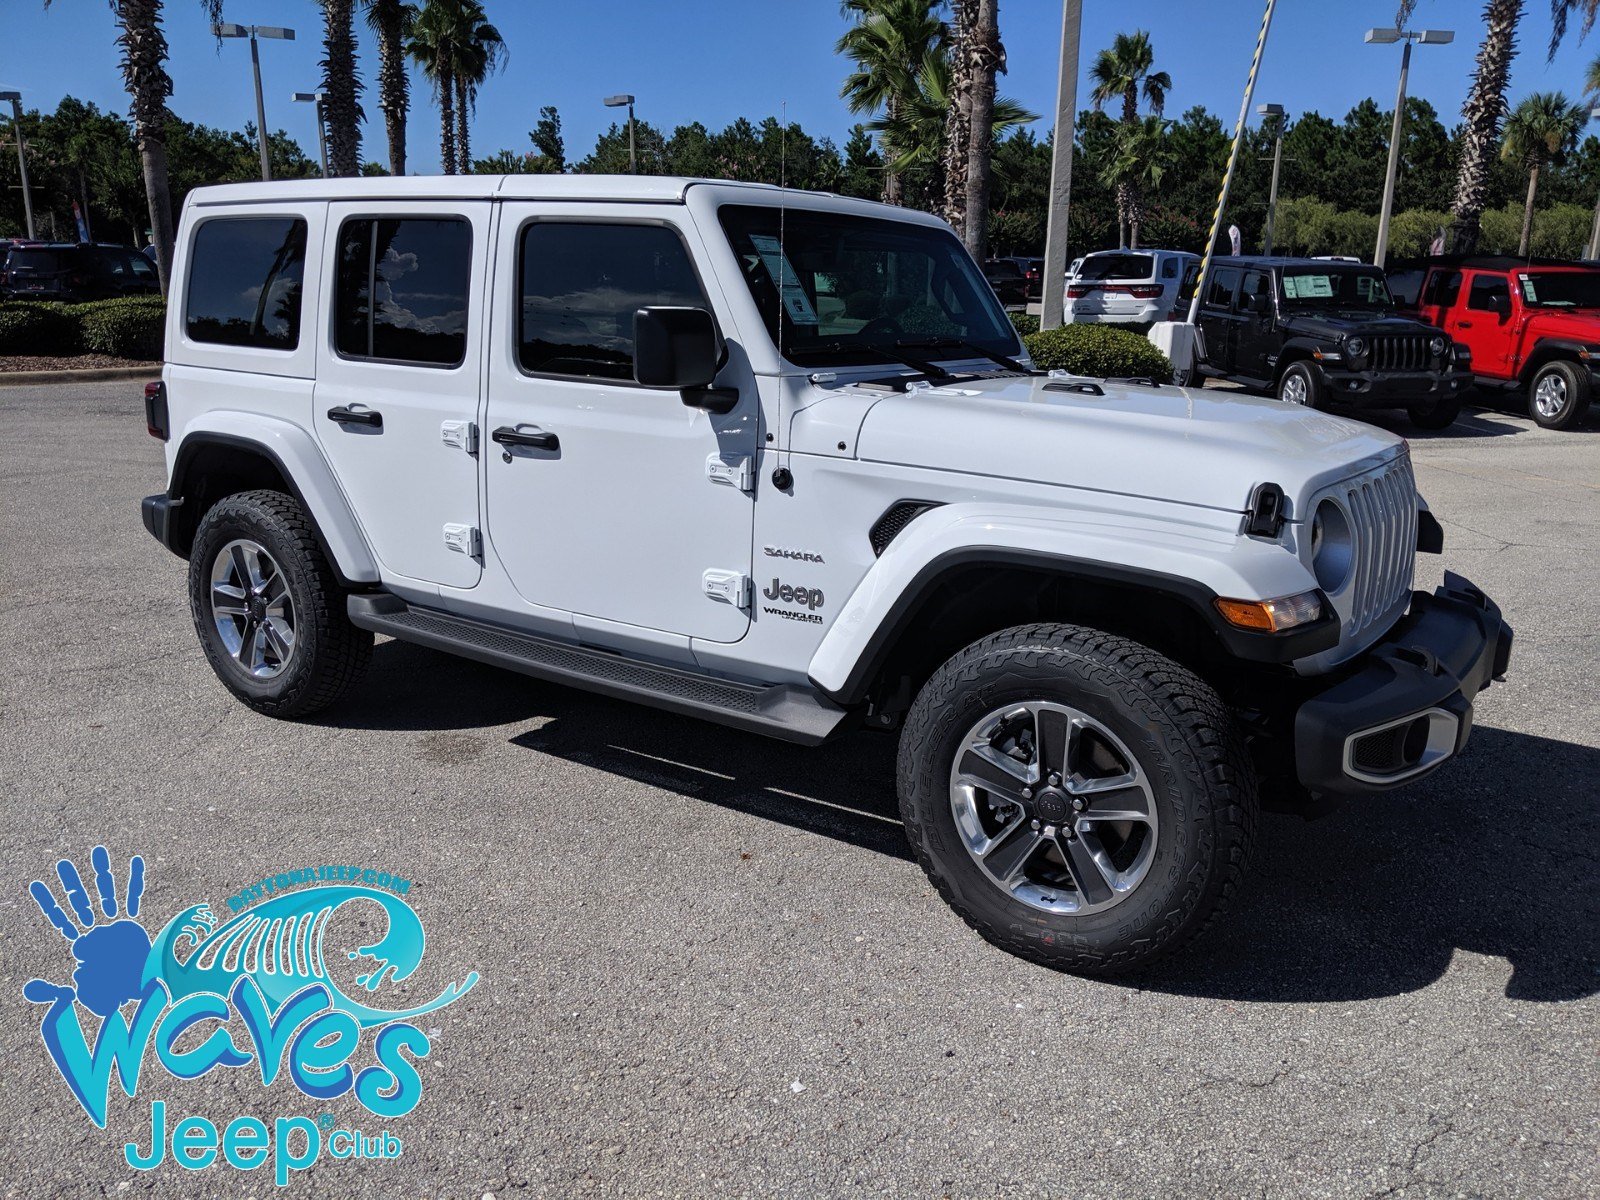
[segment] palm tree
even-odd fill
[[[1588,113],[1559,92],[1532,93],[1519,103],[1506,119],[1501,157],[1518,163],[1528,174],[1528,187],[1518,251],[1519,256],[1526,256],[1529,251],[1537,189],[1541,171],[1548,164],[1561,162],[1576,145],[1588,118]]]
[[[445,174],[468,173],[471,164],[468,118],[478,90],[485,78],[503,62],[507,50],[497,29],[487,22],[483,7],[475,0],[428,0],[414,21],[407,51],[428,77],[441,110],[441,164]]]
[[[1477,57],[1472,85],[1463,106],[1464,132],[1452,207],[1451,250],[1456,253],[1471,253],[1477,248],[1481,215],[1488,199],[1490,173],[1506,108],[1505,93],[1515,52],[1515,37],[1525,0],[1485,0],[1484,13],[1486,32]]]
[[[947,56],[936,50],[929,50],[914,77],[914,91],[901,98],[895,116],[886,114],[866,124],[866,129],[882,134],[884,143],[894,156],[887,161],[887,168],[899,175],[918,167],[933,167],[939,164],[943,153],[945,120],[950,104],[950,66]],[[992,135],[999,138],[1012,129],[1038,119],[1038,115],[1024,108],[1015,100],[997,97],[993,103]]]
[[[456,173],[456,131],[454,117],[455,84],[453,70],[453,44],[450,21],[446,6],[435,0],[429,0],[413,24],[411,37],[407,44],[407,52],[419,65],[431,83],[434,96],[440,107],[441,124],[440,145],[441,171],[447,175]]]
[[[353,22],[353,0],[320,0],[324,18],[324,57],[321,62],[323,70],[324,110],[327,127],[329,170],[331,175],[345,177],[358,175],[360,168],[360,124],[364,115],[358,100],[363,86],[357,74]]]
[[[903,109],[919,91],[918,67],[934,55],[943,58],[949,29],[937,14],[938,0],[844,0],[840,8],[857,21],[836,43],[836,52],[852,58],[857,68],[847,76],[839,94],[847,100],[851,113],[883,113],[881,127],[900,123]],[[895,204],[902,203],[901,170],[893,164],[904,156],[905,148],[885,141],[887,165],[883,183],[883,200]],[[946,109],[940,108],[941,131]]]
[[[970,100],[969,141],[965,156],[965,179],[966,187],[964,240],[971,254],[980,262],[986,257],[995,105],[995,78],[997,70],[1003,69],[1004,53],[998,31],[998,0],[978,0],[977,11],[966,41],[966,56],[969,61],[971,95]]]
[[[1111,158],[1102,171],[1106,182],[1120,189],[1126,186],[1130,199],[1128,248],[1137,249],[1144,211],[1143,198],[1147,191],[1158,190],[1175,156],[1169,135],[1173,123],[1158,116],[1150,116],[1129,124],[1119,123],[1115,130]]]
[[[967,167],[972,124],[973,61],[968,49],[969,38],[977,23],[978,0],[950,0],[951,18],[948,26],[947,51],[950,63],[950,103],[946,116],[944,135],[944,173],[943,218],[963,237],[966,226]]]
[[[1141,30],[1134,33],[1116,35],[1112,47],[1100,51],[1088,74],[1092,82],[1091,101],[1096,111],[1102,111],[1107,103],[1120,98],[1122,106],[1121,125],[1132,127],[1138,120],[1138,104],[1141,93],[1155,115],[1161,114],[1172,81],[1167,73],[1153,71],[1154,58],[1153,47],[1147,32]],[[1127,229],[1132,211],[1143,201],[1129,190],[1136,186],[1131,181],[1118,185],[1119,242],[1127,246]]]
[[[1579,37],[1580,41],[1590,33],[1600,15],[1600,0],[1551,0],[1552,22],[1552,34],[1548,50],[1549,59],[1552,60],[1566,32],[1570,14],[1575,11],[1581,14],[1582,20]]]
[[[110,0],[110,6],[120,31],[116,40],[122,51],[120,64],[125,86],[130,98],[136,138],[142,168],[153,243],[156,249],[159,280],[163,295],[168,291],[173,247],[173,226],[164,129],[168,114],[165,100],[172,92],[172,81],[165,68],[168,47],[161,28],[162,0]],[[220,19],[223,0],[199,0],[202,13],[213,27]]]
[[[477,93],[487,77],[502,66],[508,53],[503,39],[497,28],[488,22],[484,8],[475,0],[461,0],[458,28],[458,49],[453,73],[456,87],[457,155],[459,172],[469,174],[471,161],[468,119],[476,104]]]
[[[380,96],[379,105],[384,114],[391,176],[404,176],[406,169],[406,127],[409,104],[409,85],[405,62],[405,46],[417,16],[417,8],[404,0],[365,0],[367,25],[377,37],[379,57],[378,87]]]

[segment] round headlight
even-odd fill
[[[1438,357],[1443,355],[1447,347],[1446,339],[1442,336],[1435,336],[1429,343],[1430,352],[1433,356]]]
[[[1367,348],[1363,338],[1357,336],[1353,336],[1348,338],[1345,344],[1346,351],[1353,357],[1360,357],[1364,355]]]
[[[1347,580],[1353,560],[1353,542],[1350,524],[1344,510],[1332,499],[1325,499],[1318,505],[1313,519],[1311,535],[1311,567],[1320,587],[1329,594],[1337,592]]]

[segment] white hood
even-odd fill
[[[1318,488],[1389,461],[1404,448],[1401,438],[1372,426],[1274,400],[1229,392],[1095,382],[1104,396],[1062,389],[1067,379],[1009,377],[965,380],[876,399],[861,422],[855,455],[863,460],[1046,483],[1242,512],[1256,483],[1277,482],[1293,502],[1301,502]],[[807,416],[822,418],[829,402],[809,408]]]

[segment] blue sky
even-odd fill
[[[539,106],[559,106],[570,158],[582,157],[615,114],[599,103],[607,93],[633,91],[640,119],[668,128],[697,119],[716,129],[742,114],[754,120],[786,111],[809,132],[842,140],[853,119],[836,94],[845,69],[832,48],[845,23],[834,0],[483,0],[511,50],[507,68],[484,88],[473,134],[474,155],[526,149]],[[1387,109],[1393,102],[1400,48],[1363,45],[1365,28],[1393,23],[1394,0],[1280,0],[1257,95],[1299,112],[1314,109],[1336,118],[1369,94]],[[1159,65],[1173,76],[1170,116],[1202,103],[1232,125],[1264,0],[1084,0],[1084,64],[1119,31],[1145,27],[1152,35]],[[27,105],[51,108],[67,93],[125,114],[111,16],[105,0],[55,0],[47,12],[40,0],[0,0],[0,86],[22,89]],[[254,116],[247,46],[234,40],[217,49],[193,0],[165,0],[175,112],[191,120],[237,130]],[[296,43],[262,42],[268,124],[286,130],[314,156],[316,141],[309,105],[290,104],[289,93],[314,87],[318,74],[320,11],[311,0],[226,0],[225,20],[297,28]],[[1431,100],[1449,125],[1457,118],[1482,30],[1480,0],[1420,0],[1413,25],[1457,29],[1454,45],[1420,47],[1414,52],[1410,93]],[[1003,0],[1000,17],[1010,65],[1000,89],[1038,113],[1053,110],[1061,7],[1057,0]],[[1545,62],[1550,23],[1547,0],[1529,0],[1512,79],[1512,99],[1535,90],[1562,89],[1575,96],[1587,62],[1600,53],[1600,32],[1580,46],[1574,29],[1553,65]],[[423,85],[416,87],[408,141],[413,171],[438,170],[438,120]],[[369,159],[385,159],[381,115],[370,99],[362,153]],[[361,66],[369,81],[376,75],[375,53],[362,28]]]

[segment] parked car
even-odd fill
[[[1150,324],[1165,318],[1175,302],[1186,267],[1200,258],[1189,252],[1139,249],[1096,252],[1083,257],[1066,286],[1066,323]]]
[[[1026,297],[1029,302],[1042,300],[1044,259],[1038,257],[1012,256],[1011,261],[1015,262],[1023,272],[1027,286]]]
[[[1316,409],[1338,404],[1359,408],[1405,408],[1414,424],[1431,430],[1447,427],[1458,416],[1462,393],[1473,383],[1467,345],[1453,340],[1438,328],[1397,312],[1380,268],[1320,259],[1230,257],[1214,259],[1205,281],[1199,320],[1205,354],[1199,368],[1206,376],[1227,378],[1276,395],[1282,400]]]
[[[1011,308],[1025,307],[1028,298],[1026,276],[1019,264],[1012,258],[987,260],[983,265],[983,274],[1004,306]]]
[[[5,260],[5,292],[14,298],[78,302],[132,295],[159,293],[159,281],[155,268],[133,248],[116,245],[91,243],[29,244],[12,249]]]
[[[909,209],[758,185],[653,177],[471,176],[423,180],[321,179],[192,189],[182,210],[162,379],[146,388],[146,428],[165,443],[165,487],[141,503],[146,529],[189,563],[187,599],[202,649],[221,683],[248,707],[278,718],[302,717],[349,694],[381,633],[534,676],[812,746],[854,729],[899,731],[898,790],[907,839],[935,887],[973,927],[1007,950],[1058,968],[1103,974],[1151,961],[1198,932],[1239,887],[1263,792],[1275,808],[1389,790],[1439,768],[1465,745],[1478,692],[1507,671],[1513,635],[1489,597],[1454,573],[1433,593],[1412,591],[1414,553],[1442,549],[1442,530],[1417,495],[1406,442],[1384,430],[1260,398],[1038,372],[962,242],[938,218]]]
[[[1563,261],[1485,256],[1431,260],[1427,269],[1415,312],[1470,348],[1478,385],[1526,391],[1529,415],[1543,427],[1568,430],[1583,421],[1596,387],[1595,369],[1600,351],[1600,268]]]

